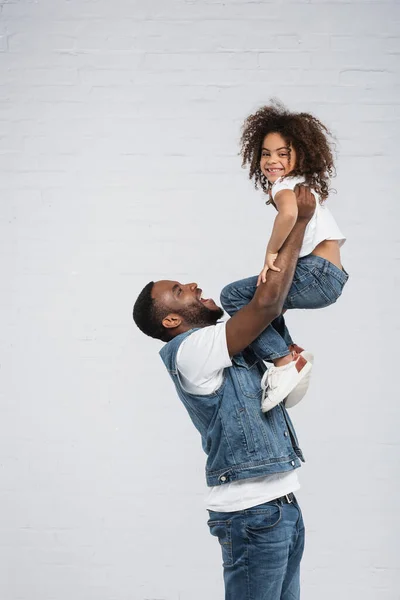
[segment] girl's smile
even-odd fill
[[[263,141],[260,162],[260,169],[270,183],[274,183],[279,178],[290,173],[294,167],[296,159],[296,154],[294,148],[288,145],[282,136],[278,133],[270,133],[265,136]]]

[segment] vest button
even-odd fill
[[[295,461],[291,461],[291,465],[294,466],[295,466]]]
[[[225,477],[227,476],[221,476],[220,479],[222,482],[225,482],[227,478]]]
[[[288,437],[288,433],[286,430],[284,433],[285,438],[286,437]]]

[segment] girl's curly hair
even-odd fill
[[[283,104],[276,100],[272,100],[270,105],[262,107],[255,113],[249,116],[244,122],[241,139],[241,145],[242,167],[249,165],[249,178],[254,180],[256,189],[260,186],[265,193],[269,194],[270,185],[260,168],[260,163],[263,139],[270,133],[279,133],[288,144],[290,160],[290,145],[296,150],[296,163],[290,175],[297,176],[304,176],[306,183],[319,194],[321,204],[328,196],[330,178],[335,175],[334,161],[331,147],[333,138],[331,133],[323,123],[309,113],[290,113]]]

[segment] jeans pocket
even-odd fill
[[[315,309],[327,307],[335,301],[332,299],[332,295],[321,282],[315,278],[309,284],[303,287],[298,286],[292,287],[285,303],[285,308],[294,309]]]
[[[340,268],[335,265],[331,263],[329,263],[327,268],[325,272],[326,276],[330,278],[331,279],[333,278],[340,283],[342,287],[343,287],[348,280],[349,276],[347,272],[344,268]]]
[[[209,527],[211,535],[217,537],[221,546],[223,563],[223,567],[232,566],[233,562],[232,538],[231,535],[231,520],[223,521],[213,521],[211,518],[207,523]]]
[[[276,502],[270,503],[249,509],[245,511],[246,515],[246,530],[248,534],[261,534],[275,527],[282,520],[282,508],[280,504]]]
[[[347,277],[343,274],[343,277],[339,277],[337,273],[333,273],[331,269],[322,276],[323,280],[323,285],[325,293],[330,297],[332,304],[336,302],[342,294],[344,286],[347,281]],[[342,272],[337,269],[338,273]]]

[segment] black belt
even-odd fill
[[[292,493],[290,493],[277,499],[283,503],[287,503],[289,504],[295,501],[295,495]]]

